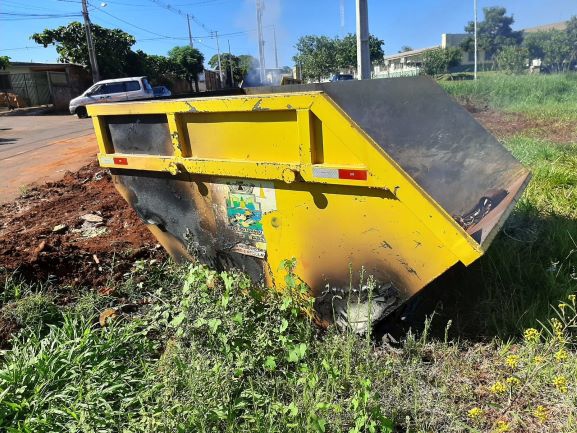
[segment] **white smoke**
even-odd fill
[[[282,23],[282,0],[261,0],[264,2],[263,23],[263,35],[265,42],[265,65],[266,69],[272,69],[276,67],[275,60],[275,49],[273,25],[276,34],[278,65],[281,69],[287,62],[292,50],[289,43],[289,35]],[[247,37],[252,44],[253,48],[249,53],[259,60],[258,38],[256,12],[256,0],[244,0],[242,6],[235,23],[239,30],[248,32]],[[253,76],[256,74],[249,74]]]

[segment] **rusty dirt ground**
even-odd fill
[[[16,273],[29,281],[52,282],[61,285],[103,287],[112,279],[120,278],[131,267],[135,260],[154,257],[164,258],[165,254],[143,223],[115,190],[110,175],[94,162],[74,173],[68,172],[61,180],[31,187],[24,195],[12,202],[0,206],[0,268]]]
[[[73,286],[89,286],[96,289],[104,287],[112,279],[120,278],[132,265],[135,260],[146,258],[165,258],[166,254],[136,215],[115,190],[110,175],[94,162],[75,172],[68,172],[58,181],[28,186],[21,197],[0,206],[0,269],[20,275],[29,281],[48,282]],[[575,141],[577,137],[574,127],[563,127],[529,119],[521,115],[510,115],[484,109],[480,110],[470,109],[475,117],[500,139],[509,137],[520,132],[528,133],[554,141],[565,142]]]

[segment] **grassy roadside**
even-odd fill
[[[31,285],[6,274],[0,302],[0,325],[19,332],[0,358],[0,430],[11,432],[360,432],[577,432],[577,311],[577,145],[569,143],[559,144],[521,133],[506,139],[506,146],[533,171],[533,181],[486,257],[457,276],[439,314],[418,334],[409,332],[399,345],[392,346],[336,329],[318,331],[300,311],[309,307],[300,295],[305,289],[293,281],[289,295],[273,294],[256,287],[240,274],[218,274],[202,266],[179,267],[171,263],[137,261],[122,282],[99,294],[90,289],[72,295],[67,287]],[[570,117],[573,101],[557,102],[545,90],[537,108],[529,81],[507,97],[491,88],[513,80],[539,79],[552,89],[561,88],[567,79],[576,94],[577,82],[571,77],[494,77],[485,82],[446,83],[458,97],[476,103],[537,116],[544,100],[550,117],[557,110]],[[465,339],[458,325],[458,315],[465,316],[485,338]],[[433,327],[442,330],[431,337]]]
[[[474,331],[486,335],[498,335],[504,338],[521,334],[524,329],[539,321],[546,321],[552,313],[550,306],[577,290],[577,143],[557,143],[533,136],[530,131],[521,132],[504,139],[504,143],[518,159],[531,169],[532,179],[520,202],[486,255],[472,267],[458,276],[457,291],[466,291],[466,301],[455,294],[456,303],[445,319],[451,319],[450,315],[465,303],[471,307],[467,314],[470,321],[477,324]],[[549,116],[556,122],[556,113],[562,112],[562,119],[577,118],[577,74],[542,76],[512,76],[501,74],[487,74],[478,81],[442,82],[443,87],[460,100],[476,106],[486,105],[506,111],[513,111],[536,116]]]
[[[577,343],[575,297],[571,295],[558,309],[559,315],[544,326],[529,329],[518,343],[496,341],[483,344],[429,339],[426,331],[420,336],[409,333],[400,347],[376,346],[372,339],[333,329],[319,332],[300,311],[308,306],[295,300],[303,287],[293,286],[293,296],[271,294],[251,285],[242,275],[218,274],[195,264],[186,269],[169,264],[138,263],[128,280],[109,295],[85,294],[64,308],[53,309],[55,298],[47,291],[20,292],[20,297],[7,300],[2,312],[11,311],[17,320],[24,320],[29,308],[17,308],[34,298],[34,311],[59,311],[59,315],[37,315],[48,320],[34,320],[24,327],[10,351],[4,353],[0,370],[0,425],[8,432],[78,431],[87,432],[216,432],[231,431],[280,432],[386,432],[396,425],[396,431],[410,432],[513,431],[572,432],[577,428],[576,390],[577,360],[572,351]],[[99,322],[99,312],[112,307],[116,310],[103,328]],[[18,285],[16,281],[7,281],[8,289]]]
[[[478,81],[446,81],[440,82],[444,89],[462,102],[471,102],[479,107],[484,105],[496,110],[507,112],[521,113],[536,117],[554,118],[560,120],[573,120],[577,118],[577,74],[553,75],[510,75],[499,73],[481,73]]]

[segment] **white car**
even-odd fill
[[[132,77],[104,80],[96,83],[79,96],[71,100],[69,104],[69,109],[71,114],[76,114],[79,118],[83,118],[87,117],[86,105],[107,102],[117,102],[140,99],[153,98],[154,96],[152,87],[145,76],[139,77]]]

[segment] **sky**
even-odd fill
[[[217,51],[217,40],[212,32],[219,32],[218,44],[221,52],[228,52],[228,42],[233,54],[250,54],[258,58],[255,0],[89,0],[89,14],[93,23],[110,28],[119,28],[133,35],[137,41],[133,49],[140,49],[149,54],[165,55],[174,46],[188,44],[187,12],[193,16],[191,23],[194,46],[202,51],[208,61]],[[385,41],[385,54],[396,54],[403,45],[416,49],[440,44],[441,33],[462,33],[465,24],[473,18],[473,0],[368,0],[370,32]],[[355,32],[355,0],[264,0],[265,6],[263,19],[266,67],[275,67],[274,33],[275,33],[279,67],[293,65],[294,46],[299,37],[308,34],[324,35],[333,37]],[[82,18],[80,0],[0,0],[0,55],[7,55],[14,61],[55,62],[59,58],[53,47],[43,48],[30,40],[30,35],[46,28],[54,28]],[[504,6],[515,19],[514,30],[563,21],[577,14],[577,0],[478,0],[480,17],[484,6]],[[46,14],[66,15],[46,18]]]

